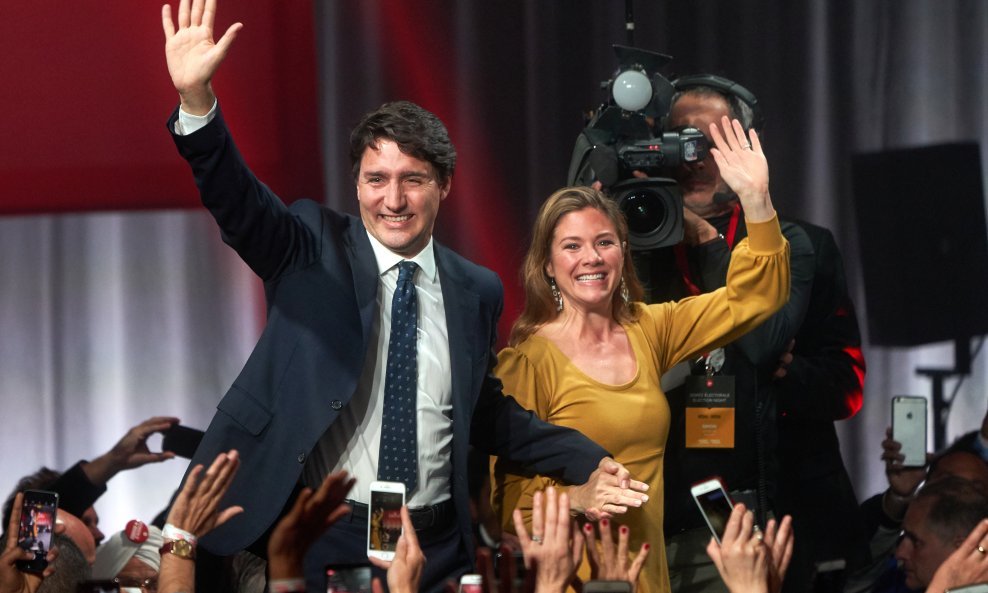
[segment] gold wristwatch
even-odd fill
[[[166,554],[171,554],[184,559],[195,560],[195,548],[189,541],[179,539],[166,542],[159,550],[159,552],[162,556]]]

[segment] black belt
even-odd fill
[[[455,524],[455,510],[452,498],[431,506],[408,509],[410,518],[416,532],[436,532],[444,530]],[[368,516],[368,505],[351,500],[344,501],[352,508],[347,520],[353,522],[362,522],[366,524]]]

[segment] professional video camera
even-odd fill
[[[678,244],[683,238],[683,209],[681,193],[675,181],[666,177],[673,168],[683,163],[703,161],[710,143],[698,129],[687,128],[677,132],[653,133],[660,119],[668,113],[671,99],[675,91],[672,83],[656,71],[671,60],[670,56],[626,46],[613,45],[621,68],[619,74],[601,85],[607,92],[607,99],[592,116],[577,140],[568,175],[569,185],[590,185],[598,180],[627,217],[631,250],[644,251]],[[645,178],[635,177],[635,170],[645,174]]]

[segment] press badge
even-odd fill
[[[733,376],[720,376],[711,374],[721,366],[719,364],[714,370],[708,362],[706,375],[689,375],[685,381],[686,402],[685,417],[685,447],[690,448],[733,448],[735,441],[735,384]],[[722,353],[719,363],[723,363]],[[711,356],[708,361],[716,358]]]

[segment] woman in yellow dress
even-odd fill
[[[669,424],[669,407],[659,381],[664,372],[679,362],[728,343],[760,324],[785,303],[789,293],[788,246],[781,234],[768,189],[768,166],[756,134],[752,130],[750,145],[740,123],[723,118],[720,127],[711,124],[710,134],[717,148],[711,149],[723,179],[740,198],[750,235],[733,252],[725,288],[674,303],[647,305],[640,302],[642,291],[633,269],[626,221],[614,202],[598,191],[587,187],[564,188],[551,195],[539,212],[523,270],[526,299],[524,311],[512,328],[508,347],[499,354],[496,372],[504,383],[506,393],[516,394],[520,404],[548,422],[577,429],[609,451],[635,478],[648,484],[649,501],[610,518],[631,531],[629,554],[636,555],[645,543],[652,547],[639,578],[638,593],[669,592],[663,534],[662,465]],[[520,476],[508,463],[494,460],[492,502],[505,528],[513,531],[511,512],[518,506],[529,524],[533,494],[554,482],[548,478]]]

